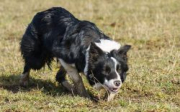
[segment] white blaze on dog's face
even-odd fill
[[[118,92],[119,89],[124,81],[126,77],[126,73],[128,69],[127,60],[127,52],[130,48],[132,46],[126,45],[118,49],[113,49],[108,51],[110,52],[107,52],[102,48],[96,44],[92,43],[90,48],[89,51],[89,65],[88,70],[92,70],[90,74],[94,74],[93,75],[96,80],[95,84],[96,83],[101,83],[103,87],[105,87],[109,92],[114,94]],[[110,47],[113,48],[113,45]],[[109,41],[111,41],[110,39]]]
[[[119,62],[113,57],[110,57],[110,58],[109,62],[110,61],[108,65],[105,65],[106,68],[105,69],[106,73],[103,73],[107,75],[106,76],[104,79],[104,83],[102,84],[106,86],[104,87],[108,87],[108,90],[110,90],[110,92],[116,92],[114,93],[118,92],[118,90],[121,86],[122,85],[122,81],[120,77],[120,74],[118,73],[122,72],[120,70],[120,66],[121,66]],[[114,65],[111,65],[112,64]]]

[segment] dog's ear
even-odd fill
[[[94,61],[93,62],[97,61],[97,60],[99,57],[100,56],[104,54],[102,50],[97,46],[96,45],[96,44],[92,42],[90,46],[89,53],[89,57],[90,61]]]
[[[127,52],[130,50],[131,46],[132,45],[126,45],[122,46],[118,51],[118,54],[125,60],[127,60]]]

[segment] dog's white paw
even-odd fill
[[[110,93],[109,95],[108,93],[107,100],[108,102],[113,100],[116,94],[114,93]]]

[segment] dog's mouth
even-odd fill
[[[116,93],[117,91],[118,93],[118,88],[109,88],[109,90]]]
[[[110,92],[113,93],[117,93],[119,89],[118,87],[110,87],[106,85],[105,84],[105,88]]]
[[[119,88],[109,88],[108,86],[108,90],[113,93],[117,93]]]

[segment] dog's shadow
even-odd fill
[[[14,93],[23,92],[30,92],[32,90],[37,90],[42,92],[47,95],[55,96],[59,95],[58,96],[67,94],[70,95],[74,96],[73,94],[68,91],[62,86],[61,85],[56,83],[49,80],[36,79],[32,77],[29,78],[29,82],[30,81],[27,87],[24,87],[20,86],[19,82],[20,78],[20,75],[16,75],[10,74],[12,75],[0,75],[0,90],[1,88],[3,89],[7,89],[5,90],[10,91]],[[90,96],[92,101],[97,102],[99,101],[99,99],[93,95],[90,91],[86,91],[88,92]]]
[[[30,82],[27,87],[23,87],[19,85],[20,75],[14,75],[10,74],[12,75],[0,75],[0,88],[1,88],[5,89],[14,93],[20,92],[24,91],[22,92],[27,92],[32,90],[33,89],[39,90],[43,92],[44,94],[49,95],[61,95],[67,93],[67,91],[59,84],[53,83],[52,81],[48,80],[36,79],[32,77],[30,77]]]

